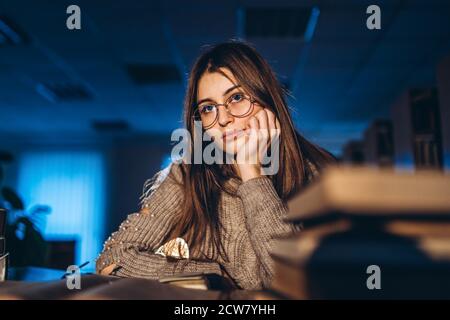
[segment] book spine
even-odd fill
[[[0,282],[2,282],[6,280],[7,279],[8,261],[8,254],[4,254],[6,255],[0,255]]]

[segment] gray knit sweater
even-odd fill
[[[104,248],[96,263],[97,272],[112,264],[117,265],[115,275],[125,277],[137,277],[155,279],[185,272],[211,272],[231,277],[240,289],[260,289],[269,285],[274,274],[274,266],[269,253],[273,248],[273,239],[278,236],[288,235],[298,231],[298,226],[282,221],[287,211],[286,205],[279,197],[270,179],[264,175],[244,182],[234,178],[227,181],[234,191],[232,195],[222,191],[219,202],[219,215],[223,228],[221,239],[230,262],[223,261],[221,257],[209,262],[199,261],[192,256],[187,259],[171,259],[155,254],[156,249],[163,244],[162,241],[169,231],[171,225],[177,222],[177,217],[183,209],[183,190],[174,180],[182,181],[179,165],[173,164],[169,170],[174,174],[159,180],[154,189],[143,199],[143,208],[148,210],[130,214],[117,231],[112,234],[105,243]],[[211,244],[204,242],[201,247],[203,252],[210,256]]]

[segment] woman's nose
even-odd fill
[[[223,126],[223,127],[234,120],[234,118],[228,111],[225,107],[226,106],[218,106],[218,121],[219,125]]]

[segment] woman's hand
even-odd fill
[[[280,124],[274,113],[266,108],[263,108],[250,118],[247,123],[245,143],[238,147],[236,158],[236,163],[241,179],[244,181],[260,176],[262,172],[261,161],[266,153],[269,145],[276,139],[277,143],[279,142],[280,128]]]
[[[100,273],[102,275],[110,275],[116,267],[116,264],[112,264],[108,266],[101,270]]]

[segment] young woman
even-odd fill
[[[300,226],[282,221],[286,211],[286,201],[313,179],[323,167],[335,160],[330,154],[309,142],[296,132],[285,99],[285,94],[269,65],[251,45],[241,42],[231,41],[211,47],[198,58],[191,70],[185,102],[184,119],[186,128],[194,138],[190,146],[192,151],[197,138],[195,123],[201,122],[201,130],[212,138],[214,145],[233,162],[207,164],[194,162],[194,152],[189,153],[190,160],[172,164],[167,170],[157,174],[145,185],[141,211],[130,215],[105,243],[104,250],[97,259],[96,268],[99,273],[130,277],[155,278],[186,272],[214,272],[230,278],[241,289],[260,289],[269,285],[275,272],[269,251],[274,250],[273,238],[299,231]],[[269,150],[275,140],[278,144],[278,171],[265,176],[261,162],[261,149]],[[260,148],[261,144],[266,144],[265,148]]]

